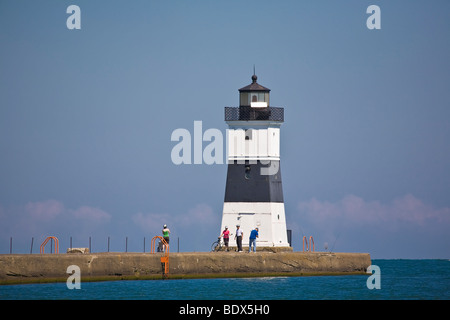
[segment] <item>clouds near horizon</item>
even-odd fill
[[[304,236],[314,235],[317,251],[323,250],[326,245],[328,250],[369,252],[375,257],[441,257],[450,256],[448,228],[450,227],[450,207],[437,208],[410,194],[396,198],[387,204],[377,201],[369,201],[355,195],[350,194],[335,202],[323,201],[316,198],[298,202],[296,212],[287,212],[288,228],[294,231],[294,250],[301,250],[301,244],[297,242]],[[117,239],[129,228],[133,229],[137,226],[141,233],[149,239],[156,235],[161,235],[162,225],[167,224],[172,232],[172,239],[182,238],[181,251],[207,251],[210,243],[218,235],[222,212],[217,212],[209,205],[205,203],[198,204],[184,212],[172,213],[146,213],[140,212],[133,214],[124,221],[99,208],[84,205],[74,209],[66,207],[61,201],[50,199],[7,208],[0,206],[0,230],[2,245],[5,249],[10,236],[14,236],[15,243],[23,242],[24,246],[31,237],[44,237],[50,235],[73,236],[84,239],[94,234],[98,239],[111,235]],[[138,237],[138,233],[130,234],[131,238]]]
[[[0,231],[2,243],[11,237],[14,237],[16,243],[27,241],[33,237],[40,239],[51,235],[55,237],[73,235],[76,237],[86,237],[100,228],[103,229],[108,226],[111,220],[111,215],[101,209],[88,206],[84,206],[74,209],[65,207],[63,203],[56,200],[51,199],[43,201],[31,202],[26,204],[5,208],[0,205]]]
[[[378,201],[368,201],[351,194],[344,197],[343,199],[333,203],[326,201],[320,201],[313,197],[310,201],[299,202],[298,207],[299,211],[305,214],[307,218],[317,222],[322,222],[328,219],[337,220],[341,220],[354,223],[354,224],[395,222],[410,223],[418,225],[423,225],[432,220],[439,222],[449,223],[450,219],[450,208],[436,208],[427,204],[410,194],[396,198],[390,204],[384,204]]]
[[[183,212],[175,213],[145,213],[139,212],[132,215],[125,221],[99,208],[84,205],[75,209],[66,207],[61,201],[51,199],[43,201],[31,202],[25,204],[6,208],[0,205],[0,236],[2,251],[5,253],[10,236],[14,238],[15,252],[25,252],[24,249],[18,249],[18,245],[24,248],[33,236],[38,242],[51,235],[67,240],[70,236],[84,243],[80,246],[87,246],[87,239],[92,236],[103,245],[97,250],[104,251],[104,247],[105,239],[110,236],[114,239],[120,238],[124,234],[130,236],[130,240],[138,241],[138,233],[148,238],[161,234],[162,225],[167,224],[172,232],[172,236],[183,238],[184,250],[201,251],[208,250],[209,241],[215,237],[204,236],[211,232],[215,236],[219,231],[221,213],[215,212],[209,204],[201,203]],[[133,229],[137,226],[140,231],[130,234],[128,230]]]
[[[298,217],[297,221],[300,225],[293,224],[300,232],[314,233],[315,239],[321,238],[320,248],[323,242],[330,245],[340,237],[341,247],[350,248],[361,251],[375,251],[378,255],[381,251],[391,256],[392,252],[388,253],[392,248],[402,253],[402,248],[406,243],[416,244],[409,247],[409,254],[413,253],[425,257],[431,257],[437,248],[445,254],[450,255],[448,228],[450,227],[450,207],[436,208],[409,194],[394,199],[389,203],[382,203],[378,201],[367,201],[357,196],[350,194],[335,202],[323,201],[313,198],[308,201],[302,201],[298,203]]]
[[[147,233],[160,236],[163,225],[167,224],[170,230],[172,236],[179,237],[190,242],[188,249],[190,251],[208,251],[210,242],[215,239],[213,235],[219,234],[220,223],[221,219],[221,213],[215,212],[212,207],[204,203],[201,203],[192,208],[188,209],[187,211],[174,214],[162,213],[144,213],[140,212],[133,215],[132,219],[135,224],[139,226],[141,230]]]

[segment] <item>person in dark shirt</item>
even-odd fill
[[[256,252],[256,238],[260,237],[259,236],[258,230],[257,226],[255,229],[251,231],[249,239],[249,252],[251,252],[251,249],[253,243],[253,252]]]

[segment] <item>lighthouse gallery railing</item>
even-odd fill
[[[243,121],[262,120],[277,121],[284,122],[284,108],[280,107],[255,108],[247,107],[225,107],[225,121]]]

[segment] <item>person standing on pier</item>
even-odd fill
[[[249,251],[248,251],[250,254],[252,245],[253,243],[253,252],[256,252],[256,238],[260,237],[258,231],[260,230],[256,227],[255,229],[251,231],[249,239]]]
[[[168,225],[164,224],[162,232],[164,240],[169,244],[169,240],[170,230],[167,226]]]
[[[227,253],[229,250],[229,241],[230,231],[229,231],[227,226],[225,226],[225,230],[222,232],[221,236],[223,236],[224,242],[226,249]]]
[[[242,252],[242,242],[243,232],[240,228],[240,225],[236,225],[237,228],[235,238],[237,245],[237,250],[238,252]]]

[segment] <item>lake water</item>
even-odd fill
[[[81,282],[81,289],[69,290],[65,283],[10,285],[0,286],[0,300],[28,299],[99,300],[111,299],[132,300],[150,299],[183,300],[297,300],[320,299],[346,300],[353,299],[371,300],[376,299],[387,300],[410,299],[450,299],[450,260],[373,260],[371,264],[379,266],[381,272],[380,277],[380,289],[368,289],[367,282],[370,275],[290,277],[232,278],[209,279],[113,281],[101,282]]]

